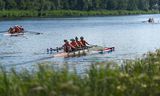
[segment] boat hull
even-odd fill
[[[4,33],[5,36],[15,36],[24,35],[24,33],[16,33],[12,34],[7,32],[8,33]]]
[[[54,57],[66,57],[64,58],[71,57],[78,57],[87,55],[92,54],[103,54],[107,52],[111,52],[115,50],[115,48],[113,47],[109,47],[105,48],[98,46],[96,47],[94,47],[85,49],[72,52],[66,53],[68,52],[62,52],[55,54],[54,53]]]

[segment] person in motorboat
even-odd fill
[[[80,42],[83,48],[84,46],[84,48],[88,46],[86,45],[91,45],[89,43],[84,40],[84,37],[80,37]]]

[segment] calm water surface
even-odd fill
[[[44,61],[63,63],[74,62],[80,64],[75,64],[74,63],[74,67],[79,69],[84,68],[89,65],[87,62],[99,61],[118,60],[136,58],[149,51],[153,51],[157,48],[160,48],[160,24],[153,24],[141,23],[151,17],[155,18],[155,21],[159,22],[160,15],[136,15],[132,16],[119,16],[97,17],[93,17],[71,18],[58,18],[32,19],[10,20],[0,20],[0,31],[7,30],[10,26],[17,25],[23,25],[26,30],[40,32],[45,33],[41,35],[26,34],[23,36],[13,37],[7,36],[0,32],[0,63],[6,66],[11,66],[17,64],[17,67],[20,68],[26,67],[31,68],[33,64],[38,62],[22,64],[25,62],[34,60],[50,56],[50,54],[46,54],[46,48],[50,48],[50,47],[54,48],[63,44],[63,39],[70,39],[76,36],[81,37],[79,36],[84,36],[89,43],[102,46],[114,46],[117,50],[114,52],[109,54],[97,55],[87,56],[72,58],[66,58],[68,59],[60,58],[54,58],[43,60]],[[66,65],[69,67],[73,65]]]

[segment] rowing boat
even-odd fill
[[[22,31],[24,32],[17,33],[13,33],[5,32],[4,35],[7,36],[18,36],[23,35],[27,33],[37,35],[43,34],[39,32],[27,31]]]
[[[88,55],[93,54],[103,54],[107,52],[111,52],[115,50],[115,48],[113,47],[104,47],[106,48],[99,46],[93,46],[86,48],[82,50],[78,50],[73,52],[66,53],[68,52],[60,52],[56,54],[54,54],[54,57],[66,57],[64,58],[71,57],[76,57]]]
[[[159,21],[155,22],[154,22],[142,21],[142,23],[151,24],[159,24],[160,22]]]
[[[15,36],[24,35],[24,32],[18,33],[9,33],[7,32],[3,34],[6,36]]]

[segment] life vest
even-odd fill
[[[77,48],[78,46],[76,42],[74,41],[75,42],[71,42],[70,44],[72,48]]]
[[[80,41],[76,41],[76,42],[79,47],[83,46]]]
[[[14,27],[15,31],[16,32],[18,33],[21,32],[21,29],[17,26]]]

